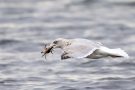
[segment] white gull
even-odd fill
[[[49,47],[53,47],[53,51],[55,48],[59,48],[63,50],[63,54],[61,55],[61,59],[76,58],[86,58],[97,59],[105,57],[110,57],[114,58],[119,57],[129,58],[128,54],[123,50],[119,48],[113,49],[109,49],[111,48],[106,47],[102,44],[98,42],[92,41],[91,40],[78,38],[74,39],[69,39],[59,38],[55,40],[49,44]]]

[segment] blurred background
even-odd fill
[[[135,62],[134,60],[135,50],[135,0],[0,0],[0,90],[64,90],[135,90]],[[86,59],[77,60],[75,59],[71,59],[63,61],[60,60],[60,53],[58,52],[52,55],[48,55],[48,59],[46,60],[42,57],[40,52],[44,46],[44,44],[55,39],[60,37],[67,38],[84,38],[93,40],[101,42],[105,45],[111,48],[117,48],[119,47],[125,50],[131,57],[130,59],[110,59],[112,58],[94,60]]]

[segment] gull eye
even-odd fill
[[[59,42],[57,41],[52,42],[55,44],[56,44]]]

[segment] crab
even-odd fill
[[[46,55],[50,53],[54,54],[53,53],[52,50],[53,52],[53,46],[47,47],[48,44],[45,44],[43,51],[40,52],[43,53],[42,58],[44,55],[46,60]]]

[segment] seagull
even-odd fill
[[[61,58],[62,60],[70,58],[78,58],[76,59],[84,58],[97,59],[106,57],[110,57],[115,58],[120,57],[129,58],[129,55],[123,50],[119,48],[114,49],[110,49],[110,48],[104,46],[102,43],[93,41],[91,40],[79,38],[71,39],[60,38],[56,39],[49,44],[48,44],[47,48],[43,49],[45,50],[41,52],[45,54],[43,55],[50,53],[51,51],[51,54],[53,50],[57,48],[58,48],[62,49],[63,53],[62,52]]]

